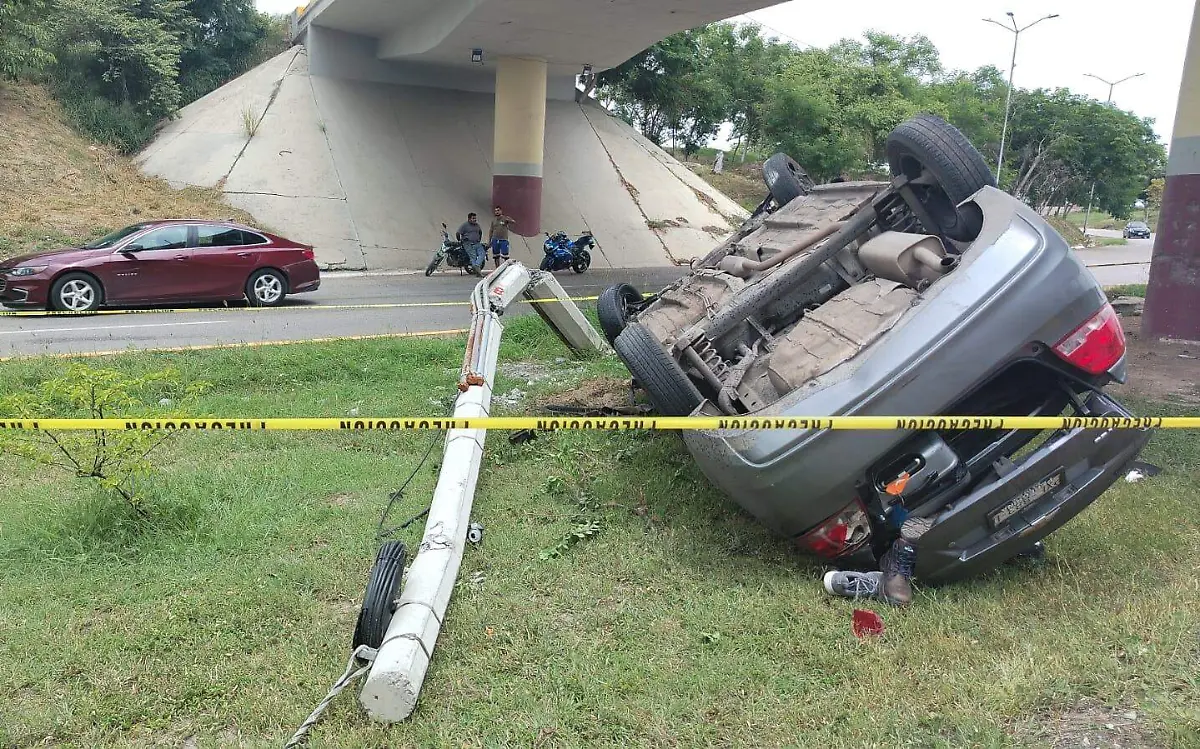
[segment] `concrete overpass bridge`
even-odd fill
[[[138,158],[144,170],[175,183],[218,188],[265,225],[315,245],[325,267],[384,269],[425,267],[443,221],[455,228],[473,210],[485,221],[496,204],[517,220],[513,256],[528,262],[541,260],[541,230],[594,231],[600,248],[593,260],[601,267],[659,266],[702,255],[745,215],[745,211],[576,89],[580,78],[615,66],[672,33],[775,4],[777,0],[319,0],[292,15],[295,48],[185,108]]]
[[[503,206],[517,220],[517,231],[529,237],[539,232],[542,200],[544,137],[547,98],[575,98],[576,78],[616,66],[670,34],[773,4],[779,0],[469,0],[317,0],[295,15],[296,36],[307,41],[314,72],[344,73],[332,59],[339,53],[325,50],[326,46],[363,44],[374,47],[374,58],[410,80],[424,85],[494,92],[493,202]]]

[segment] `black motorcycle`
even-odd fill
[[[442,223],[442,244],[425,270],[425,276],[431,276],[439,267],[443,261],[450,267],[456,267],[476,276],[482,276],[482,271],[472,263],[470,255],[462,241],[451,239],[447,225]]]

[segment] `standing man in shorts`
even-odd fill
[[[508,260],[510,251],[509,228],[516,221],[504,214],[501,206],[494,206],[494,217],[491,223],[489,234],[489,241],[495,265],[498,268],[503,260]]]

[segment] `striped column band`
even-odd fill
[[[545,61],[523,58],[499,58],[496,76],[494,161],[493,166],[493,205],[500,205],[506,214],[515,219],[514,231],[523,236],[534,236],[541,231],[541,211],[547,83],[547,65]]]

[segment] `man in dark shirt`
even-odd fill
[[[482,269],[486,260],[486,252],[482,242],[482,228],[477,219],[477,213],[468,213],[467,221],[457,229],[457,239],[462,242],[475,268]]]

